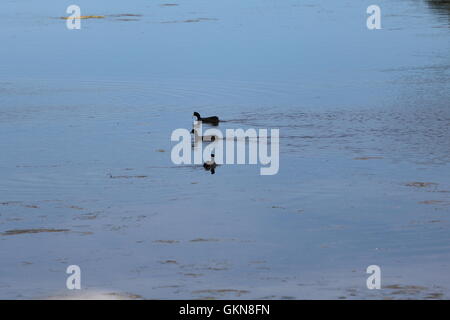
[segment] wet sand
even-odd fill
[[[0,51],[0,223],[0,298],[204,299],[448,299],[450,294],[450,178],[450,113],[449,8],[411,1],[381,1],[383,30],[368,31],[365,26],[365,10],[370,2],[289,1],[285,3],[251,1],[214,3],[196,0],[189,3],[119,3],[79,1],[83,16],[99,16],[103,19],[82,19],[82,30],[72,31],[65,29],[64,10],[47,1],[35,7],[20,2],[0,4],[0,33],[4,45]],[[213,176],[196,165],[175,166],[170,160],[170,133],[177,128],[190,128],[192,111],[227,119],[218,128],[280,128],[280,172],[274,176],[259,176],[259,165],[220,165]],[[66,290],[66,267],[75,264],[82,269],[82,289],[79,293]],[[382,268],[382,290],[368,290],[366,268],[374,263]]]

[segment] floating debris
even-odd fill
[[[139,19],[125,18],[120,18],[115,20],[119,21],[139,21]]]
[[[426,296],[425,295],[425,299],[442,299],[443,297],[443,293],[436,292],[438,293],[431,293]]]
[[[428,289],[425,287],[413,285],[404,285],[394,284],[392,285],[384,286],[385,289],[389,289],[394,290],[389,294],[396,295],[416,295],[423,292],[424,291]]]
[[[196,278],[204,275],[200,273],[183,273],[184,276]]]
[[[119,14],[107,15],[110,17],[142,17],[142,15],[140,14],[133,14],[129,13],[125,13],[123,14]]]
[[[181,241],[175,240],[155,240],[152,242],[157,243],[171,244],[178,243]]]
[[[422,187],[420,188],[424,187],[435,186],[437,185],[437,183],[427,182],[409,182],[411,183],[407,183],[406,186],[417,187]]]
[[[78,292],[73,292],[62,295],[48,297],[49,300],[140,300],[145,299],[141,295],[125,292],[106,292],[89,290],[80,293]],[[81,291],[79,290],[73,290],[76,291]]]
[[[50,233],[63,232],[67,232],[71,230],[67,229],[53,229],[42,228],[38,229],[15,229],[6,231],[0,234],[5,236],[10,235],[28,234],[45,233]]]
[[[90,15],[75,17],[77,16],[60,17],[60,19],[66,20],[79,19],[77,20],[86,19],[96,19],[115,18],[119,18],[115,20],[122,21],[139,21],[139,19],[135,19],[143,16],[141,14],[123,13],[121,14],[101,15]]]
[[[420,204],[429,204],[427,205],[436,204],[446,204],[447,202],[440,200],[427,200],[418,202]]]
[[[201,22],[212,21],[216,21],[219,19],[209,18],[199,18],[195,19],[179,20],[167,21],[160,22],[165,24],[174,23],[194,23]]]
[[[8,205],[15,204],[20,204],[23,202],[19,201],[8,201],[4,202],[0,202],[0,205],[6,205],[4,206]]]
[[[137,175],[133,176],[127,175],[114,176],[110,174],[109,177],[112,179],[123,179],[140,178],[146,178],[149,176],[143,175]]]
[[[75,17],[71,16],[67,17],[61,17],[59,18],[65,20],[80,19],[101,19],[105,18],[105,16],[91,15],[86,15],[88,16],[83,16]]]
[[[204,293],[213,294],[221,294],[219,295],[228,294],[234,294],[239,297],[240,296],[243,294],[246,294],[250,292],[246,290],[227,289],[215,289],[217,290],[212,289],[208,289],[206,290],[198,290],[191,292],[194,294],[206,294]]]
[[[74,219],[79,220],[93,220],[97,218],[98,216],[98,214],[96,213],[85,213],[87,214],[82,214],[74,218]]]
[[[195,238],[197,239],[193,239],[188,242],[216,242],[220,241],[219,239],[209,238],[210,239],[200,238]]]
[[[378,156],[369,156],[365,157],[356,157],[352,159],[354,160],[369,160],[384,159],[384,157]]]
[[[69,206],[68,208],[78,210],[84,210],[84,208],[78,206],[72,205],[73,206]]]
[[[179,263],[175,260],[163,260],[165,261],[160,261],[160,263],[165,264],[177,264]]]

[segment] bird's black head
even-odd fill
[[[212,158],[216,157],[215,156],[212,152],[211,157]]]
[[[201,117],[199,113],[198,112],[194,112],[193,115],[194,116],[197,118],[198,121]]]
[[[194,133],[194,129],[192,129],[190,133],[193,134]]]

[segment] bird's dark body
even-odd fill
[[[204,123],[214,124],[218,124],[219,122],[219,118],[216,116],[211,116],[213,117],[201,118],[199,119]]]
[[[210,165],[206,163],[204,163],[203,166],[206,170],[209,170],[216,167],[216,163],[215,163],[211,165]]]
[[[211,154],[211,161],[205,161],[203,165],[204,169],[211,172],[211,174],[215,174],[215,169],[217,165],[214,159],[214,154]]]

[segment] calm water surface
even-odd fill
[[[444,1],[381,0],[382,30],[369,31],[366,27],[366,9],[374,1],[289,0],[175,1],[171,7],[162,1],[77,1],[84,15],[105,15],[103,19],[82,20],[82,30],[68,30],[61,18],[72,1],[47,0],[36,2],[19,0],[0,3],[0,298],[37,298],[70,294],[65,288],[67,265],[81,266],[83,292],[117,293],[127,297],[160,298],[350,298],[450,298],[450,231],[450,5]],[[218,128],[280,128],[280,172],[274,176],[259,176],[259,165],[222,165],[213,176],[196,166],[176,166],[170,160],[170,134],[176,128],[190,128],[192,111],[227,119]],[[366,267],[374,263],[382,268],[382,290],[371,291],[366,288]]]

